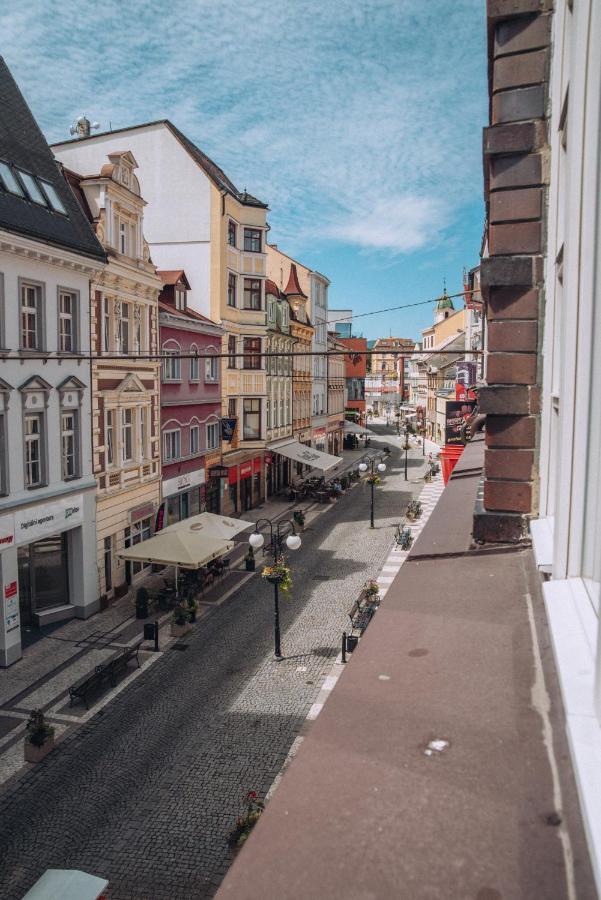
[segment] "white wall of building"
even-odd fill
[[[116,151],[131,150],[138,164],[137,174],[140,184],[140,191],[147,204],[144,213],[144,236],[150,248],[152,261],[160,269],[184,269],[191,285],[188,299],[191,307],[206,316],[210,316],[210,272],[211,181],[193,160],[166,125],[158,124],[94,136],[88,139],[57,145],[52,148],[56,156],[65,166],[83,175],[98,172],[107,159],[108,154]]]

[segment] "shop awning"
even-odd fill
[[[270,448],[272,452],[278,453],[288,458],[311,467],[326,471],[330,470],[343,461],[342,458],[319,451],[304,445],[294,440],[292,440],[279,446]]]
[[[364,427],[362,427],[353,422],[347,420],[344,424],[344,432],[348,434],[348,433],[360,435],[374,435],[374,432]]]
[[[88,874],[78,870],[70,870],[48,869],[30,890],[24,895],[23,900],[97,900],[108,886],[109,882],[104,878]]]
[[[170,526],[152,537],[120,552],[117,556],[126,560],[173,566],[189,569],[196,569],[231,550],[235,544],[216,536],[211,536],[202,531],[196,532],[179,528],[175,526]]]
[[[182,530],[197,534],[203,534],[209,537],[214,537],[229,540],[239,533],[249,528],[254,527],[254,523],[246,520],[232,518],[207,512],[203,512],[174,524],[165,529],[161,533],[172,530]]]

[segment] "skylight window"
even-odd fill
[[[9,166],[5,163],[0,161],[0,181],[5,189],[7,191],[20,197],[24,197],[24,191]]]
[[[46,207],[48,205],[47,201],[35,179],[32,175],[21,170],[17,170],[24,184],[30,199],[39,204]]]
[[[58,193],[52,184],[49,183],[40,179],[42,185],[47,196],[51,206],[54,211],[67,215],[67,211]]]

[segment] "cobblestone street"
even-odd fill
[[[337,655],[348,612],[365,579],[377,576],[392,546],[394,530],[409,499],[423,488],[421,450],[410,453],[409,481],[405,483],[397,439],[387,433],[385,440],[394,449],[383,482],[376,492],[376,529],[369,530],[369,487],[360,484],[322,512],[304,533],[302,549],[290,557],[293,581],[291,595],[281,598],[283,662],[273,661],[273,604],[271,587],[256,575],[222,605],[210,610],[187,639],[171,647],[95,716],[67,736],[47,759],[6,785],[0,796],[2,899],[17,900],[47,867],[79,868],[109,878],[111,900],[211,897],[232,860],[225,838],[241,809],[241,801],[250,789],[264,797],[278,774]]]

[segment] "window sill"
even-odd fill
[[[204,381],[205,384],[209,384],[214,385],[219,383],[218,379],[211,379],[205,378]]]
[[[80,480],[82,476],[81,474],[75,474],[75,475],[64,477],[62,480],[65,482],[72,482],[78,480]]]
[[[28,491],[34,491],[48,486],[47,482],[43,483],[41,483],[34,485],[27,485],[25,489]]]
[[[183,383],[181,378],[179,379],[164,379],[162,380],[162,384],[181,384]]]
[[[530,531],[532,539],[533,549],[536,564],[539,571],[545,574],[552,574],[554,538],[554,517],[542,517],[544,518],[534,519],[530,522]]]
[[[19,348],[18,353],[22,356],[26,357],[39,356],[50,357],[51,355],[49,351],[42,349],[31,349]]]
[[[60,358],[85,358],[85,354],[78,350],[72,351],[57,351],[56,356]]]

